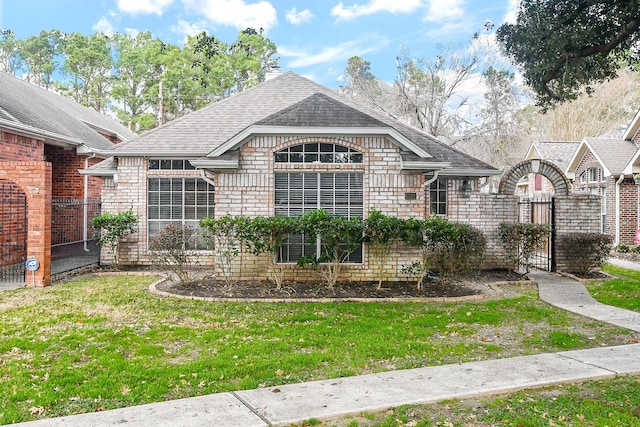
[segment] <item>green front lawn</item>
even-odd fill
[[[590,347],[626,344],[636,338],[632,333],[553,308],[539,300],[534,287],[526,288],[512,298],[484,302],[439,304],[399,303],[319,303],[315,304],[215,303],[151,296],[147,287],[156,278],[139,276],[88,277],[43,289],[25,289],[0,293],[0,423],[9,423],[120,407],[211,393],[382,371]]]

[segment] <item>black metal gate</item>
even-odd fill
[[[25,193],[15,184],[9,181],[0,180],[0,283],[25,283],[25,263],[27,255],[27,199]]]
[[[546,194],[544,195],[536,195],[530,198],[521,198],[519,202],[519,220],[523,223],[544,224],[549,226],[549,232],[542,244],[535,252],[532,258],[526,261],[530,267],[532,267],[552,272],[556,272],[555,219],[555,199],[552,195]]]
[[[52,264],[52,274],[55,274],[98,263],[100,257],[100,253],[92,223],[93,216],[100,214],[100,199],[85,199],[58,197],[52,200],[51,250]]]

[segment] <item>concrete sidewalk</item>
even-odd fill
[[[600,348],[422,368],[286,385],[259,389],[217,394],[105,411],[36,421],[15,425],[44,427],[79,426],[109,426],[120,424],[131,426],[236,426],[241,427],[283,425],[304,421],[311,418],[328,419],[366,411],[375,412],[406,404],[434,403],[445,400],[484,396],[558,384],[610,378],[618,375],[640,374],[640,343],[622,346]],[[553,274],[536,272],[530,275],[539,282],[540,297],[551,304],[640,332],[640,314],[597,303],[588,293],[583,285],[567,278]]]

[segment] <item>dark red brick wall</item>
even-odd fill
[[[0,161],[44,161],[44,143],[34,139],[0,131]]]
[[[54,198],[64,197],[75,198],[80,198],[84,197],[84,177],[77,172],[85,167],[85,158],[75,154],[75,150],[68,150],[58,147],[47,145],[45,148],[46,160],[52,164],[52,189]],[[99,198],[102,186],[102,180],[95,177],[89,177],[89,198]],[[89,166],[96,163],[102,159],[89,159]]]

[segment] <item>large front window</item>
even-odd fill
[[[363,174],[358,172],[275,172],[275,214],[286,216],[299,216],[306,212],[321,209],[326,210],[329,214],[345,218],[363,218]],[[293,234],[281,248],[280,261],[287,263],[295,263],[302,257],[316,257],[321,247],[321,240],[313,241],[307,236]],[[354,263],[362,263],[362,246],[349,256],[347,262]]]
[[[149,178],[148,187],[147,213],[149,242],[158,233],[164,230],[168,224],[199,229],[199,220],[208,217],[214,217],[214,186],[199,178]],[[185,242],[186,249],[201,250],[207,249],[200,238],[190,242]]]

